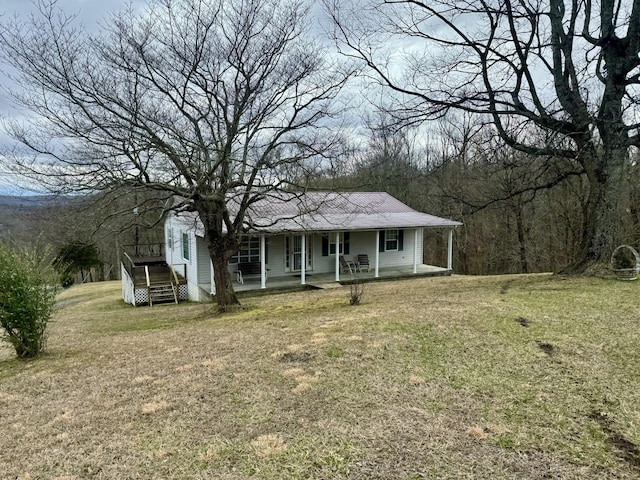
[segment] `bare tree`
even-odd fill
[[[304,187],[300,184],[339,143],[330,123],[337,112],[336,98],[349,76],[316,41],[310,39],[308,7],[299,0],[152,0],[140,15],[130,9],[113,15],[96,35],[75,26],[73,19],[56,9],[55,1],[39,0],[39,14],[26,20],[15,18],[0,25],[0,42],[4,44],[4,57],[16,70],[20,90],[13,92],[13,99],[35,114],[24,124],[6,122],[7,131],[28,151],[15,152],[10,161],[51,188],[84,191],[106,190],[120,185],[145,186],[178,199],[172,208],[196,211],[203,225],[214,270],[218,307],[221,311],[238,302],[227,266],[249,226],[247,213],[251,205],[285,190]]]
[[[607,260],[620,233],[619,207],[623,169],[631,150],[640,146],[638,103],[640,76],[640,4],[638,0],[565,1],[483,0],[476,2],[452,0],[363,0],[355,5],[357,16],[338,6],[338,2],[327,4],[335,22],[335,36],[344,53],[365,62],[375,79],[395,91],[402,103],[395,113],[412,122],[443,115],[452,110],[461,110],[486,116],[506,144],[527,154],[546,158],[548,162],[569,160],[578,164],[588,184],[588,193],[583,203],[583,221],[579,255],[566,271],[581,272],[594,263]],[[392,52],[380,48],[380,41],[395,48]]]

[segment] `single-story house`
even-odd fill
[[[404,269],[407,275],[416,274],[423,266],[423,236],[426,229],[436,229],[448,236],[447,265],[439,268],[440,273],[450,274],[452,269],[452,231],[462,223],[416,211],[387,193],[375,192],[333,193],[312,192],[299,195],[280,194],[277,198],[267,198],[252,205],[245,221],[247,234],[241,248],[231,260],[228,267],[239,288],[265,289],[283,280],[305,285],[312,279],[335,282],[352,279],[356,275],[380,278],[387,269]],[[212,264],[209,257],[203,226],[195,213],[189,212],[170,213],[165,222],[165,244],[163,250],[166,264],[185,278],[186,289],[185,296],[194,301],[210,301],[216,291]]]

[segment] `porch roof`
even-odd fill
[[[272,234],[278,233],[295,232],[343,231],[403,228],[443,227],[452,228],[463,224],[459,222],[416,211],[386,192],[309,192],[302,194],[280,194],[265,198],[252,205],[246,215],[245,226],[248,232]],[[202,225],[198,219],[196,231],[200,236],[203,232]]]
[[[452,227],[463,225],[459,222],[416,211],[386,192],[309,192],[301,196],[289,198],[267,199],[263,202],[259,202],[249,213],[248,226],[250,230],[267,233],[307,231],[326,231],[365,230],[395,228],[438,227]]]

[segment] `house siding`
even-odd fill
[[[403,250],[385,251],[379,253],[379,267],[382,268],[398,266],[411,266],[414,262],[415,229],[403,229]],[[349,253],[344,256],[348,259],[356,260],[358,254],[365,254],[369,257],[371,268],[374,268],[376,254],[378,249],[378,244],[376,240],[376,231],[358,231],[350,233]],[[314,270],[319,273],[326,273],[335,271],[335,255],[322,256],[321,245],[321,238],[318,234],[318,239],[314,244]],[[417,260],[417,264],[422,264],[423,254],[423,234],[422,229],[418,229]],[[332,231],[331,236],[336,235]]]
[[[186,265],[186,274],[188,289],[188,299],[196,301],[202,301],[200,290],[197,284],[198,278],[198,263],[195,259],[199,256],[195,234],[195,229],[174,215],[170,215],[165,223],[165,259],[168,265],[174,266],[175,270],[181,273],[183,272],[183,265]],[[183,257],[184,253],[183,234],[186,234],[186,238],[188,243],[189,259]]]
[[[180,273],[183,267],[180,265],[185,263],[188,282],[188,295],[190,300],[201,301],[209,301],[211,286],[211,265],[206,242],[201,236],[197,236],[195,228],[178,217],[171,215],[167,220],[165,227],[165,248],[167,264],[175,265]],[[379,268],[412,266],[414,262],[415,229],[407,228],[403,230],[402,250],[378,252],[378,244],[375,230],[349,232],[349,252],[344,256],[354,262],[359,254],[366,254],[369,258],[372,270],[375,266],[375,257],[379,254]],[[268,279],[290,275],[294,272],[286,271],[285,252],[285,238],[292,234],[277,234],[266,237]],[[335,255],[323,255],[323,233],[317,232],[307,234],[307,248],[312,248],[312,267],[307,269],[307,273],[329,273],[335,271]],[[423,228],[418,228],[417,263],[422,265],[423,257]],[[187,233],[189,244],[189,259],[183,259],[182,233]],[[229,270],[235,283],[237,264],[229,264]],[[334,238],[336,232],[329,232],[330,238]]]
[[[266,266],[268,269],[268,277],[276,277],[286,275],[285,268],[285,235],[275,235],[267,238],[268,250],[268,262]]]

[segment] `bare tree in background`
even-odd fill
[[[87,33],[55,7],[55,1],[39,1],[39,14],[26,20],[15,18],[0,24],[0,36],[6,60],[18,71],[15,78],[21,89],[12,93],[16,103],[36,114],[25,124],[5,123],[9,134],[26,148],[11,154],[12,165],[55,190],[94,192],[124,185],[148,187],[179,199],[172,208],[196,211],[202,221],[214,270],[218,308],[221,312],[238,302],[227,267],[229,259],[239,249],[248,221],[247,212],[251,205],[288,189],[305,187],[301,183],[339,143],[330,122],[336,113],[336,98],[349,77],[309,35],[308,7],[301,1],[253,0],[152,0],[140,15],[131,10],[112,15],[98,34]]]
[[[397,93],[402,105],[395,111],[410,123],[443,115],[452,110],[461,110],[485,116],[506,144],[526,154],[544,158],[549,162],[563,161],[577,164],[588,185],[588,193],[582,203],[583,221],[579,254],[565,272],[582,272],[595,263],[607,261],[620,233],[620,206],[624,166],[632,149],[640,146],[638,101],[640,90],[640,0],[563,1],[485,0],[476,2],[449,0],[364,0],[341,4],[325,0],[335,22],[335,36],[344,53],[365,62],[375,79]],[[567,176],[564,172],[558,179],[559,183]]]

